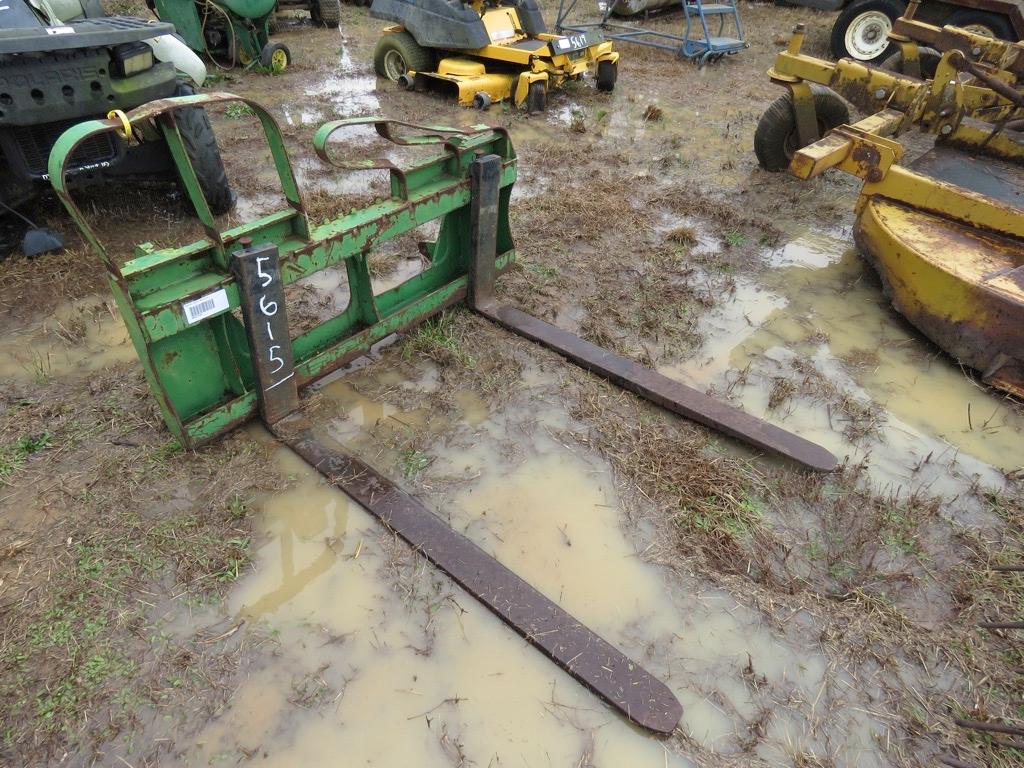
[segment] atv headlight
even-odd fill
[[[128,77],[150,69],[154,63],[154,58],[152,49],[144,43],[129,43],[116,46],[113,50],[113,67],[116,73],[123,77]]]

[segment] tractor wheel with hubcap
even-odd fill
[[[598,62],[596,77],[596,86],[599,91],[606,92],[610,92],[614,89],[617,79],[617,62],[605,60]]]
[[[341,15],[341,4],[340,0],[313,0],[313,3],[317,10],[317,14],[314,18],[314,22],[319,25],[329,28],[336,28],[340,25]]]
[[[891,54],[893,45],[887,37],[895,19],[902,15],[906,7],[902,0],[857,0],[845,8],[836,21],[832,28],[830,41],[832,54],[837,58],[850,58],[864,62],[872,62]]]
[[[419,45],[408,32],[397,32],[383,35],[378,42],[374,52],[374,69],[379,76],[397,82],[400,76],[409,71],[431,71],[433,63],[433,55],[429,50]]]
[[[935,74],[941,55],[937,50],[927,47],[919,47],[918,53],[921,79],[932,79]],[[908,74],[903,68],[903,55],[901,49],[897,49],[894,53],[887,57],[878,64],[881,68],[902,74]]]
[[[200,187],[213,214],[220,215],[228,212],[235,206],[236,196],[229,184],[223,162],[208,115],[202,107],[184,107],[175,111],[174,116],[187,155],[195,173]],[[195,89],[189,84],[180,82],[175,91],[175,96],[195,95]],[[179,180],[184,190],[184,179]]]
[[[949,16],[945,23],[947,25],[963,28],[973,33],[980,34],[995,38],[1012,41],[1016,40],[1013,27],[1009,20],[1005,17],[995,13],[966,8],[957,11]]]
[[[788,91],[772,103],[762,116],[755,131],[754,142],[755,153],[762,168],[769,171],[781,171],[787,169],[795,153],[800,149],[792,96]],[[823,136],[836,127],[849,122],[849,111],[845,102],[831,90],[819,85],[811,86],[818,126],[819,135]]]
[[[269,42],[262,48],[260,59],[260,64],[266,69],[275,73],[284,71],[290,64],[292,60],[289,48],[285,44],[278,42]]]
[[[529,84],[525,105],[529,115],[546,111],[546,84],[542,79]]]

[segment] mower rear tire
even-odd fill
[[[596,86],[599,91],[605,92],[609,92],[613,91],[617,80],[617,61],[598,61],[596,77]]]
[[[340,0],[311,0],[317,11],[314,21],[318,25],[329,28],[336,28],[340,25],[341,17],[341,4]]]
[[[213,214],[220,215],[228,212],[235,206],[236,196],[229,184],[223,162],[209,118],[204,109],[200,107],[186,107],[176,110],[174,116],[183,144],[204,196]],[[178,83],[174,96],[195,95],[194,87],[186,83]],[[184,188],[184,178],[179,180]]]
[[[944,24],[966,29],[971,32],[1014,42],[1017,38],[1012,25],[1007,17],[996,13],[982,11],[971,8],[964,8],[950,15]]]
[[[787,92],[774,101],[762,115],[754,134],[754,149],[760,166],[766,170],[774,172],[786,170],[795,154],[800,148],[791,93]],[[838,95],[823,86],[811,85],[819,133],[822,137],[835,127],[849,122],[850,117],[847,105]]]
[[[261,66],[268,71],[276,73],[282,72],[292,63],[292,57],[289,49],[285,44],[278,42],[269,42],[263,48],[261,52],[260,61]]]
[[[430,71],[433,66],[433,55],[430,50],[420,46],[408,32],[396,32],[384,34],[378,42],[374,52],[374,69],[379,76],[396,82],[401,75],[409,71]]]
[[[527,114],[534,114],[546,111],[546,102],[547,96],[546,89],[546,85],[544,81],[541,80],[529,83],[526,101]]]
[[[942,55],[937,50],[927,47],[919,47],[920,79],[933,79]],[[902,50],[897,49],[894,53],[882,60],[878,66],[883,69],[903,74],[909,74],[904,70]]]

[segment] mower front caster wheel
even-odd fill
[[[754,134],[754,148],[759,164],[767,171],[782,171],[788,168],[794,155],[801,147],[798,135],[792,95],[788,92],[774,101],[762,115]],[[815,113],[817,120],[818,135],[822,137],[834,128],[849,122],[849,111],[845,102],[831,90],[819,85],[811,85]]]
[[[526,101],[527,114],[534,114],[546,111],[546,85],[544,81],[536,81],[529,84]]]
[[[377,44],[374,54],[374,68],[377,75],[395,82],[408,71],[421,72],[432,71],[433,57],[429,50],[419,45],[408,32],[396,32],[383,35]]]
[[[291,64],[292,59],[289,49],[284,43],[274,42],[264,46],[261,52],[260,63],[263,68],[269,71],[276,73],[282,72]]]
[[[614,89],[617,79],[617,62],[611,61],[598,61],[596,80],[596,86],[599,91],[606,92],[610,92]]]

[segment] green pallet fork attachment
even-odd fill
[[[185,447],[194,447],[239,425],[261,410],[263,417],[288,411],[284,397],[367,352],[373,343],[413,325],[468,296],[470,308],[514,332],[541,343],[574,362],[666,408],[764,450],[785,456],[819,472],[836,466],[835,456],[820,447],[510,307],[497,306],[493,298],[493,279],[515,260],[507,210],[516,174],[516,156],[506,131],[481,125],[471,130],[421,126],[383,118],[356,118],[328,123],[317,131],[313,145],[322,160],[345,170],[388,170],[391,194],[374,204],[311,227],[277,122],[261,105],[224,92],[158,100],[133,111],[123,118],[85,122],[63,133],[50,155],[49,172],[56,192],[105,265],[114,295],[169,429]],[[182,247],[137,246],[135,258],[118,267],[68,193],[65,176],[67,161],[82,142],[100,133],[154,123],[163,132],[207,237]],[[173,118],[176,107],[215,105],[233,101],[247,103],[263,127],[288,207],[224,231],[219,229],[204,198]],[[274,291],[326,268],[343,265],[347,273],[350,303],[342,313],[290,339],[281,294],[276,301],[262,290],[271,273],[281,278]],[[434,220],[440,221],[437,240],[423,245],[430,266],[395,288],[374,295],[367,263],[369,253],[379,245]],[[382,138],[401,146],[438,145],[442,152],[405,170],[389,160],[345,161],[333,157],[331,138],[337,131],[371,125]],[[246,296],[282,310],[275,328],[258,328],[240,309]],[[267,404],[272,375],[283,372],[281,355],[291,352],[290,378]]]
[[[542,653],[630,720],[656,733],[671,734],[682,717],[682,706],[667,687],[371,467],[345,451],[322,444],[299,408],[298,389],[368,351],[372,344],[463,299],[473,311],[672,411],[821,472],[835,468],[836,457],[822,448],[496,300],[494,278],[514,262],[508,203],[516,176],[516,156],[505,130],[480,126],[472,130],[419,126],[381,118],[361,118],[331,122],[315,133],[314,146],[322,160],[344,169],[389,171],[389,196],[320,225],[311,226],[276,121],[259,105],[224,92],[156,101],[117,119],[94,121],[70,128],[57,142],[50,156],[51,184],[105,265],[114,296],[169,428],[184,447],[193,447],[228,431],[258,413],[277,437],[446,573]],[[82,142],[100,133],[154,124],[164,134],[204,229],[205,238],[181,247],[137,246],[135,257],[119,268],[67,192],[66,163]],[[209,211],[175,123],[174,110],[183,106],[208,105],[245,101],[262,124],[288,206],[253,221],[221,231]],[[290,334],[284,287],[326,268],[343,265],[348,275],[350,299],[345,311],[292,338]],[[381,244],[435,220],[439,226],[436,241],[421,244],[429,266],[397,287],[374,294],[367,262],[369,253]],[[437,145],[441,152],[404,170],[389,160],[349,161],[335,159],[330,139],[340,130],[371,125],[381,137],[399,145]]]
[[[278,248],[280,274],[285,285],[332,266],[345,266],[351,297],[345,312],[292,339],[296,383],[301,387],[365,353],[377,341],[417,323],[465,297],[469,259],[469,163],[479,154],[493,154],[502,159],[497,269],[505,269],[514,258],[507,216],[509,196],[516,172],[516,160],[507,134],[499,129],[469,131],[447,128],[426,128],[380,119],[352,119],[327,124],[316,135],[317,152],[328,159],[330,134],[344,127],[373,125],[381,136],[400,144],[438,144],[444,152],[405,171],[386,161],[346,164],[360,169],[389,168],[391,197],[320,226],[311,226],[276,121],[260,104],[219,93],[160,100],[127,114],[130,123],[155,120],[164,132],[206,233],[205,239],[182,247],[156,249],[146,244],[137,247],[135,257],[119,268],[67,192],[63,165],[82,141],[121,125],[108,120],[87,122],[68,130],[52,150],[50,170],[55,190],[105,265],[114,296],[169,428],[183,446],[193,447],[226,432],[257,414],[256,376],[244,324],[233,311],[240,307],[240,293],[229,255],[249,243],[271,243]],[[175,106],[213,104],[242,100],[253,110],[265,131],[288,207],[223,232],[217,226],[204,199],[174,123]],[[438,240],[429,246],[430,266],[405,283],[374,296],[366,256],[377,245],[440,218]],[[414,136],[399,135],[400,127],[425,131]]]

